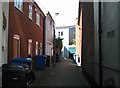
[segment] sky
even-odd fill
[[[75,20],[78,16],[78,8],[79,0],[36,0],[36,1],[42,10],[44,10],[45,14],[48,10],[49,11],[56,23],[56,26],[66,26],[75,25],[76,23],[75,24],[76,21]],[[55,16],[55,13],[59,13],[59,15],[57,16]]]

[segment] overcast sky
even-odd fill
[[[47,12],[48,10],[54,19],[55,13],[59,13],[59,15],[55,17],[56,25],[57,26],[66,26],[75,25],[75,20],[78,16],[78,8],[79,0],[37,0],[38,4],[40,4],[40,6],[43,10],[44,8],[44,13],[46,10]]]

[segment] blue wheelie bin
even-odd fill
[[[58,62],[59,64],[60,60],[60,54],[56,54],[56,62]]]
[[[27,65],[31,70],[32,66],[32,59],[30,58],[15,58],[12,60],[12,64],[13,63],[20,65],[20,64]]]
[[[36,69],[40,70],[44,70],[46,65],[46,58],[48,58],[44,55],[37,55],[36,58]]]

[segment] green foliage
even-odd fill
[[[59,37],[55,39],[56,43],[56,48],[60,48],[60,52],[62,49],[63,45],[62,41],[63,39]]]
[[[70,45],[76,45],[76,40],[74,39],[72,39],[69,44]]]
[[[76,40],[74,38],[72,41],[72,45],[76,45]]]

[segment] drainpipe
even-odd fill
[[[43,55],[47,54],[45,53],[46,49],[46,17],[45,15],[43,26]]]
[[[102,70],[102,51],[101,38],[102,31],[101,26],[101,2],[99,2],[99,32],[98,30],[99,34],[99,84],[100,88],[104,87],[103,86],[102,83],[103,79]]]
[[[56,45],[55,32],[55,28],[54,26],[54,31],[53,44],[53,57],[54,61],[53,64],[55,67],[56,57]]]

